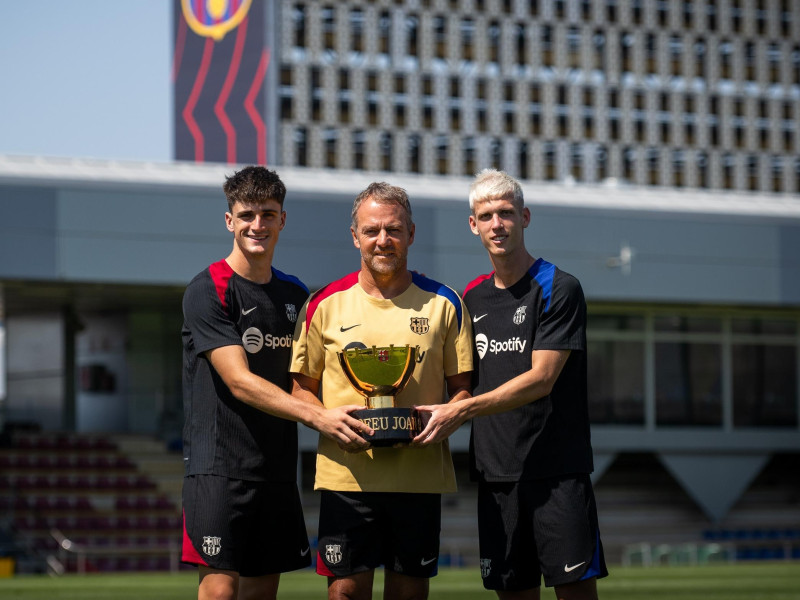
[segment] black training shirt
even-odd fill
[[[188,285],[183,298],[184,325],[182,331],[183,346],[184,450],[185,474],[214,474],[238,479],[291,482],[296,480],[297,448],[297,424],[262,412],[236,399],[213,368],[205,353],[211,349],[231,345],[239,345],[245,348],[250,370],[286,391],[290,390],[289,366],[293,333],[297,316],[308,295],[308,290],[299,280],[274,269],[270,283],[258,284],[238,276],[223,259],[197,275]]]
[[[589,473],[593,470],[587,403],[586,326],[586,306],[581,286],[577,279],[539,258],[522,279],[507,289],[495,287],[493,274],[477,277],[465,290],[464,301],[473,320],[475,347],[474,396],[490,390],[531,369],[531,351],[536,350],[572,350],[550,395],[506,412],[473,419],[470,444],[471,472],[474,479],[494,482],[528,480],[574,473]]]

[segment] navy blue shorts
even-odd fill
[[[374,569],[382,564],[389,570],[409,576],[426,578],[433,577],[438,571],[439,540],[441,525],[441,496],[437,494],[372,492],[345,492],[321,491],[317,573],[331,577],[342,577]]]
[[[238,480],[212,475],[195,475],[184,478],[182,495],[184,528],[182,562],[217,569],[234,571],[245,577],[254,577],[290,571],[306,567],[312,563],[301,502],[296,484]]]
[[[599,532],[595,499],[588,473],[565,477],[530,481],[479,483],[478,510],[481,573],[485,589],[517,591],[539,587],[543,575],[546,587],[557,586],[595,577],[605,577],[607,573]]]

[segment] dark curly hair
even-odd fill
[[[223,189],[227,199],[229,212],[237,202],[242,204],[257,203],[262,203],[268,200],[276,200],[283,207],[286,192],[286,188],[277,173],[260,166],[248,166],[227,177],[223,185]]]

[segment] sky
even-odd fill
[[[20,1],[0,0],[0,21],[3,31],[0,37],[0,154],[154,161],[163,162],[173,160],[172,93],[170,75],[172,52],[172,0],[26,0]]]

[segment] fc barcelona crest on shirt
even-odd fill
[[[513,321],[516,325],[520,325],[524,322],[526,315],[526,308],[528,308],[525,305],[518,307],[513,317]]]
[[[325,557],[327,562],[331,564],[338,564],[342,559],[341,545],[337,544],[330,544],[325,546]]]
[[[221,538],[213,536],[203,536],[203,542],[202,549],[205,554],[209,556],[215,556],[219,554],[221,550]]]
[[[287,318],[292,322],[296,322],[298,315],[296,307],[294,304],[285,304]]]
[[[429,331],[429,319],[421,317],[410,317],[410,327],[411,331],[417,334],[422,335]]]

